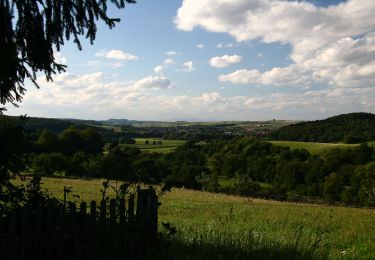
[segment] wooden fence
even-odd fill
[[[154,189],[138,190],[136,196],[131,196],[125,200],[104,200],[97,204],[94,200],[88,206],[84,201],[78,206],[73,203],[68,203],[67,207],[53,205],[35,209],[24,209],[13,212],[5,218],[0,218],[0,260],[19,260],[33,259],[44,260],[51,259],[55,260],[78,259],[134,259],[141,258],[146,249],[157,242],[157,231],[158,200]]]

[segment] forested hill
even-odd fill
[[[26,118],[13,116],[9,116],[9,118],[22,121],[22,127],[28,132],[40,132],[44,129],[48,129],[53,132],[55,133],[59,133],[66,129],[68,127],[72,125],[79,125],[75,123],[67,120],[49,118],[27,117]]]
[[[335,142],[356,143],[375,140],[375,114],[367,113],[351,113],[347,114],[344,114],[332,117],[322,120],[303,122],[291,125],[285,126],[275,131],[271,135],[271,139],[274,140],[295,141],[316,142]]]

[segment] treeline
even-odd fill
[[[39,134],[46,129],[57,135],[61,134],[68,127],[73,126],[77,129],[84,129],[88,127],[101,134],[102,140],[106,143],[112,143],[116,142],[125,143],[129,143],[126,140],[137,138],[159,138],[173,140],[188,140],[203,141],[221,138],[225,138],[247,134],[246,130],[240,127],[236,127],[235,124],[227,124],[203,125],[196,124],[180,126],[158,127],[153,126],[145,127],[138,127],[130,125],[115,125],[109,126],[104,123],[114,123],[119,121],[115,119],[104,121],[65,119],[39,118],[28,117],[20,119],[19,117],[10,117],[4,116],[18,123],[22,123],[22,127],[29,137],[30,138],[34,139],[38,138]],[[120,120],[122,123],[124,120]],[[127,122],[131,121],[125,120]]]
[[[156,154],[143,153],[138,149],[134,147],[121,147],[116,142],[106,147],[101,134],[91,128],[79,129],[73,126],[69,127],[56,136],[52,131],[45,129],[38,134],[36,139],[30,138],[30,136],[24,135],[25,141],[22,163],[22,171],[42,175],[54,175],[97,178],[119,179],[134,182],[139,181],[149,183],[161,183],[164,172],[164,161]]]
[[[375,114],[367,113],[350,113],[331,117],[324,120],[320,120],[308,122],[304,122],[291,125],[285,126],[275,131],[271,134],[271,139],[274,140],[297,141],[312,142],[334,142],[357,143],[375,140]]]
[[[9,169],[14,172],[22,172],[46,175],[56,175],[115,179],[133,182],[164,184],[165,190],[174,187],[182,187],[250,196],[267,197],[274,195],[302,196],[355,205],[375,206],[375,159],[374,150],[365,143],[355,148],[331,150],[323,156],[310,155],[307,150],[291,150],[287,147],[279,147],[255,138],[241,137],[214,140],[204,143],[188,141],[173,152],[168,154],[141,152],[137,147],[121,146],[116,142],[105,146],[101,134],[90,128],[82,129],[69,127],[57,135],[47,129],[32,138],[21,131],[21,128],[2,116],[0,127],[0,139],[2,143],[1,166],[0,170]],[[13,155],[22,154],[18,157]]]
[[[175,186],[184,185],[191,188],[200,188],[199,184],[195,177],[202,172],[208,172],[206,159],[205,155],[196,149],[196,145],[189,143],[174,153],[166,155],[154,153],[142,152],[139,148],[128,146],[120,146],[117,141],[106,146],[102,134],[90,127],[81,129],[71,125],[57,135],[47,128],[37,133],[31,134],[23,128],[19,121],[12,118],[1,116],[0,121],[0,137],[2,152],[0,157],[1,171],[5,165],[8,172],[23,172],[46,176],[51,175],[115,179],[130,182],[140,182],[152,184],[159,184],[166,182]]]
[[[287,147],[275,146],[269,143],[250,138],[236,138],[230,141],[216,141],[208,147],[207,154],[210,162],[213,176],[225,176],[233,180],[232,185],[226,188],[228,192],[237,192],[244,195],[267,196],[274,194],[295,196],[295,195],[328,200],[328,201],[369,206],[375,206],[375,165],[374,150],[365,143],[351,149],[338,149],[330,151],[323,157],[312,155],[306,150],[291,150]],[[258,184],[265,184],[265,188]]]

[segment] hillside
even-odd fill
[[[375,114],[367,113],[352,113],[348,114],[344,114],[332,117],[322,120],[303,122],[282,127],[271,134],[271,139],[274,140],[293,141],[310,142],[323,142],[325,143],[334,142],[356,143],[375,140]]]

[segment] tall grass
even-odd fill
[[[329,246],[325,236],[330,230],[319,228],[318,215],[315,219],[313,224],[308,227],[308,223],[301,223],[291,228],[287,227],[289,220],[286,219],[278,224],[276,237],[250,224],[250,219],[243,215],[238,215],[231,207],[228,212],[218,217],[218,221],[207,220],[207,222],[195,223],[195,225],[185,225],[177,224],[177,231],[176,235],[165,235],[162,240],[162,245],[156,254],[162,258],[166,259],[170,259],[177,255],[179,259],[290,259],[327,259],[329,252]],[[275,225],[271,228],[275,229]]]
[[[163,234],[160,247],[152,252],[152,259],[290,259],[375,259],[375,210],[291,203],[287,202],[270,201],[181,189],[175,189],[159,197],[161,204],[159,211],[160,230]],[[95,199],[99,200],[101,196],[99,191],[103,180],[62,179],[54,178],[47,178],[42,181],[53,195],[62,198],[62,191],[64,186],[72,186],[71,199],[78,201]],[[162,223],[169,223],[175,227],[178,232],[174,235],[168,235],[168,230],[163,227]],[[79,195],[79,198],[72,195]]]

